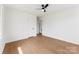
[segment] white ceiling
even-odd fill
[[[18,10],[19,10],[33,14],[37,15],[38,16],[44,16],[46,14],[54,13],[54,12],[64,9],[69,8],[74,6],[76,5],[70,4],[49,4],[49,6],[47,8],[47,12],[44,13],[41,9],[40,11],[41,5],[42,4],[5,4],[5,6],[10,8],[14,8]]]

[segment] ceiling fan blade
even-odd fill
[[[46,8],[45,7],[43,3],[41,6],[42,6],[42,9]]]
[[[46,4],[44,8],[47,8],[48,6],[48,4]]]
[[[43,7],[44,7],[44,4],[40,5]]]

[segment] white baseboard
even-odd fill
[[[42,35],[52,38],[56,38],[56,39],[68,42],[74,44],[79,45],[79,42],[72,41],[64,39],[59,37],[53,36],[49,34],[43,33]]]
[[[8,43],[20,40],[27,39],[30,37],[34,37],[38,35],[31,35],[29,36],[28,36],[24,38],[12,39],[11,37],[11,40],[7,40],[6,43]]]

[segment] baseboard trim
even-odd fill
[[[21,40],[27,39],[31,37],[36,37],[38,35],[33,35],[35,36],[31,36],[24,38],[15,40],[9,41],[8,41],[4,44],[15,42]]]
[[[61,38],[49,35],[45,34],[41,34],[44,36],[51,37],[49,38],[54,38],[60,40],[67,42],[74,44],[79,45],[79,43],[77,42],[69,41],[65,39],[64,41],[62,38]]]

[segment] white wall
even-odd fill
[[[0,55],[2,53],[5,45],[5,39],[3,37],[3,18],[4,6],[2,5],[0,5]]]
[[[39,34],[39,18],[37,16],[37,34]]]
[[[0,38],[2,35],[2,16],[1,5],[0,6]]]
[[[78,7],[72,7],[64,10],[58,11],[49,15],[46,16],[42,18],[43,22],[42,26],[43,30],[42,29],[43,33],[42,31],[43,35],[48,36],[54,38],[55,38],[66,41],[71,42],[77,44],[79,44],[79,4]]]
[[[5,33],[5,38],[7,39],[6,42],[9,42],[18,40],[30,37],[31,36],[36,36],[36,16],[34,15],[26,14],[28,13],[24,12],[14,9],[8,8],[6,6],[5,15],[5,31],[4,29]]]

